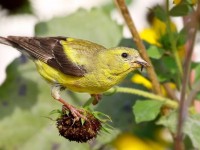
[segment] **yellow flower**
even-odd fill
[[[174,0],[173,3],[174,4],[176,5],[180,3],[182,1],[180,0]]]
[[[141,32],[140,33],[141,40],[142,39],[146,41],[151,44],[153,44],[159,46],[160,46],[160,43],[158,41],[159,38],[157,34],[156,33],[153,28],[147,28],[145,29]]]
[[[132,82],[134,83],[143,85],[145,87],[150,90],[152,89],[152,83],[144,77],[139,74],[137,74],[133,75],[133,77],[131,79]]]
[[[165,148],[159,144],[155,142],[149,140],[147,141],[141,139],[129,133],[124,133],[120,135],[114,140],[113,144],[116,149],[117,150],[164,150]]]
[[[160,20],[156,18],[154,18],[152,23],[152,27],[156,34],[160,37],[164,35],[166,33],[167,29],[166,23],[161,21],[162,20]],[[175,32],[176,31],[176,27],[174,23],[172,22],[171,21],[170,27],[171,31]]]
[[[178,47],[178,54],[182,61],[184,59],[186,54],[185,45],[181,45],[183,46]]]
[[[139,74],[134,74],[132,78],[131,79],[132,82],[138,84],[142,85],[148,89],[151,90],[153,89],[153,86],[151,82],[147,79]],[[176,89],[176,85],[175,84],[170,82],[169,85],[171,89],[175,90]],[[164,96],[168,95],[167,94],[165,89],[162,85],[161,87],[161,91]]]
[[[152,27],[144,29],[141,33],[140,31],[140,35],[141,39],[145,40],[146,41],[151,44],[158,45],[156,46],[161,47],[161,43],[160,45],[159,40],[165,33],[166,35],[166,32],[167,28],[166,23],[165,23],[160,20],[156,18],[154,18],[152,22]],[[172,31],[176,31],[176,27],[174,23],[171,23],[170,27]]]
[[[173,3],[173,4],[177,5],[180,4],[182,0],[174,0]],[[191,3],[192,4],[196,4],[197,2],[197,0],[192,0]]]

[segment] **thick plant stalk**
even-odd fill
[[[160,88],[160,84],[159,82],[153,66],[146,52],[146,49],[139,35],[132,19],[129,12],[125,2],[125,0],[115,0],[116,3],[121,12],[126,23],[127,24],[130,31],[132,35],[134,42],[135,42],[140,54],[141,55],[143,59],[147,61],[151,67],[148,67],[147,70],[150,80],[152,81],[154,92],[158,94],[158,95],[162,95],[161,92]]]
[[[132,88],[120,87],[115,88],[117,89],[110,89],[108,92],[112,90],[116,91],[118,93],[127,93],[136,95],[143,96],[143,97],[157,101],[160,101],[164,103],[165,105],[166,106],[173,109],[177,109],[178,107],[178,103],[173,100],[172,100],[168,98],[164,97],[151,93],[136,89]]]

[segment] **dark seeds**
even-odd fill
[[[101,128],[101,122],[97,119],[91,114],[88,111],[86,116],[88,120],[86,121],[82,124],[80,118],[78,121],[74,121],[74,117],[70,114],[65,114],[61,116],[61,117],[57,119],[57,127],[59,131],[60,135],[71,141],[82,142],[87,142],[87,141],[92,139],[96,137],[98,133]]]

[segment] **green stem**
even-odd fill
[[[166,1],[167,13],[167,22],[166,20],[168,35],[169,33],[169,39],[171,44],[171,48],[174,56],[175,58],[176,63],[181,77],[182,77],[183,73],[182,65],[179,57],[178,52],[176,45],[176,39],[174,38],[173,31],[171,29],[171,23],[169,11],[169,0]]]
[[[165,105],[169,107],[174,109],[178,108],[178,103],[175,101],[168,98],[167,98],[157,95],[151,93],[136,89],[132,88],[120,87],[114,87],[116,88],[112,88],[106,92],[107,94],[107,92],[110,93],[115,92],[122,93],[126,93],[133,94],[141,96],[155,100],[157,100],[165,103]]]

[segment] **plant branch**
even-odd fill
[[[190,104],[186,101],[186,93],[188,85],[188,83],[190,75],[191,57],[192,57],[193,49],[196,36],[196,33],[198,29],[198,21],[200,13],[200,1],[198,1],[198,5],[196,11],[195,11],[184,18],[185,28],[187,29],[188,33],[188,40],[186,44],[187,45],[186,49],[187,51],[186,58],[184,64],[184,69],[182,86],[181,93],[179,112],[178,121],[176,138],[175,145],[175,149],[178,150],[182,150],[179,148],[182,148],[183,136],[183,131],[182,133],[184,121],[186,120],[188,112],[188,108]]]
[[[158,94],[161,95],[160,84],[157,78],[157,76],[155,72],[154,68],[146,52],[146,49],[138,33],[134,23],[132,19],[128,9],[126,5],[125,0],[115,0],[116,3],[121,12],[126,23],[132,35],[133,39],[134,43],[135,42],[140,54],[144,60],[146,60],[151,67],[148,67],[147,70],[149,76],[151,81],[152,81],[154,91]]]
[[[178,108],[178,103],[173,100],[151,93],[136,89],[132,88],[120,87],[114,87],[116,88],[112,88],[105,93],[112,93],[116,92],[121,93],[126,93],[133,94],[145,97],[153,100],[157,100],[165,103],[165,105],[169,107],[174,109]]]

